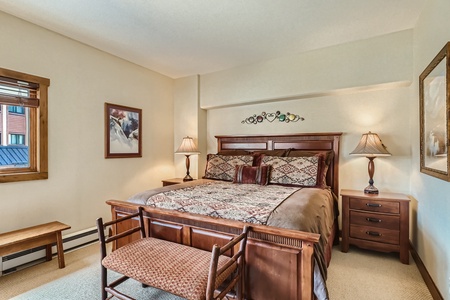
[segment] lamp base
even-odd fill
[[[379,190],[374,186],[372,185],[367,186],[364,190],[364,193],[369,194],[379,194]]]
[[[192,181],[193,179],[190,175],[189,169],[190,167],[190,160],[189,156],[191,155],[187,154],[185,155],[186,157],[186,175],[183,179],[183,181]]]
[[[183,179],[183,181],[191,181],[194,179],[189,175],[187,174]]]

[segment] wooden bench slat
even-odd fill
[[[56,234],[54,234],[50,235],[33,239],[22,240],[19,244],[19,242],[13,244],[5,245],[7,246],[1,245],[0,246],[0,256],[2,256],[21,251],[27,249],[37,248],[38,247],[51,244],[56,242]],[[26,247],[23,246],[26,245]]]

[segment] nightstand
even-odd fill
[[[400,261],[405,264],[409,264],[409,206],[410,200],[406,195],[398,193],[392,193],[366,194],[362,191],[350,190],[341,190],[342,202],[342,233],[341,252],[348,252],[350,244],[366,249],[384,252],[400,252]]]
[[[173,179],[168,179],[162,180],[163,186],[163,187],[166,186],[177,184],[179,184],[185,182],[184,180],[183,182],[183,178],[171,178]],[[188,182],[190,181],[185,181]]]

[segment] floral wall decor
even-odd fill
[[[278,111],[274,113],[269,113],[263,112],[259,115],[255,114],[245,119],[240,123],[245,124],[256,124],[261,123],[265,120],[271,123],[275,121],[276,120],[280,122],[284,122],[286,123],[293,122],[304,121],[305,119],[296,114],[292,114],[288,112],[286,113],[282,113]]]

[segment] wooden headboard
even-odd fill
[[[331,188],[335,195],[339,195],[339,147],[341,132],[335,133],[306,133],[279,135],[220,135],[216,136],[218,144],[218,151],[227,150],[245,150],[249,151],[290,149],[314,151],[334,151],[334,157],[327,174],[327,183]]]

